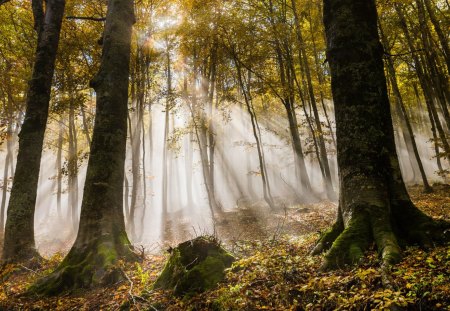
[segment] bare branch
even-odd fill
[[[86,20],[93,21],[102,22],[106,20],[106,17],[92,17],[74,16],[67,16],[66,19],[73,20]],[[1,1],[3,0],[0,0]]]

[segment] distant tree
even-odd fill
[[[394,135],[382,58],[383,50],[377,31],[377,14],[375,1],[359,0],[324,0],[324,19],[327,41],[327,58],[330,65],[332,81],[332,90],[336,114],[337,151],[340,183],[340,201],[337,222],[321,239],[315,249],[315,253],[329,249],[325,258],[324,268],[336,268],[344,264],[358,261],[374,240],[384,264],[393,264],[400,260],[400,245],[417,243],[423,246],[431,246],[433,241],[441,241],[448,238],[444,230],[450,227],[450,223],[434,221],[417,209],[411,201],[402,179],[394,141]]]
[[[3,261],[19,261],[29,259],[39,254],[35,251],[34,228],[34,216],[42,150],[48,115],[51,88],[65,4],[65,0],[48,0],[44,8],[42,0],[33,0],[32,3],[35,26],[38,37],[34,67],[27,94],[26,111],[25,118],[19,136],[19,149],[15,174],[7,214],[3,252]]]
[[[123,196],[124,168],[127,132],[127,111],[131,39],[132,27],[135,19],[133,0],[109,0],[103,40],[103,49],[101,67],[96,77],[92,80],[91,85],[95,89],[97,98],[97,108],[81,211],[79,231],[75,243],[68,254],[56,270],[47,277],[39,281],[31,290],[37,293],[42,294],[53,294],[66,290],[109,284],[116,282],[121,275],[114,267],[119,258],[134,259],[135,257],[125,230],[125,224],[123,212]]]

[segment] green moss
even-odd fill
[[[229,267],[235,259],[214,240],[207,237],[200,237],[193,240],[182,243],[172,251],[171,255],[166,265],[161,274],[152,288],[172,289],[176,295],[183,296],[187,296],[213,288],[219,282],[225,277],[225,269]]]
[[[325,269],[329,269],[338,268],[346,264],[353,264],[359,261],[359,260],[363,255],[363,250],[367,249],[372,239],[372,235],[370,231],[370,226],[368,214],[363,212],[361,212],[352,217],[347,227],[338,237],[334,242],[330,250],[326,255],[325,262],[322,268]]]
[[[312,252],[313,255],[317,255],[327,250],[331,247],[333,243],[338,237],[342,232],[344,230],[343,225],[341,222],[336,222],[333,226],[324,233],[320,238]]]
[[[35,295],[53,295],[65,291],[73,291],[79,289],[84,289],[116,283],[123,278],[122,271],[115,266],[117,262],[121,248],[126,249],[123,245],[115,245],[114,240],[109,236],[101,237],[83,248],[73,248],[54,272],[39,280],[29,289],[28,293]],[[124,256],[124,258],[131,258],[134,256]]]

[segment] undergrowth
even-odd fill
[[[294,235],[288,231],[259,240],[240,240],[228,245],[239,258],[227,272],[225,281],[216,288],[186,299],[175,298],[170,291],[150,290],[167,259],[167,254],[149,256],[141,263],[128,264],[120,263],[120,268],[125,277],[123,281],[110,287],[71,293],[56,297],[40,298],[20,295],[37,279],[51,272],[63,257],[57,254],[37,270],[22,266],[12,265],[2,266],[0,273],[0,309],[21,310],[153,310],[385,310],[394,306],[398,309],[411,310],[450,310],[450,245],[437,247],[427,251],[412,247],[404,250],[402,261],[388,272],[380,268],[380,261],[374,249],[369,251],[360,265],[356,267],[347,267],[331,272],[319,272],[322,257],[313,257],[308,255],[318,238],[318,233]],[[411,193],[416,204],[434,218],[449,220],[450,211],[449,188],[441,185],[434,194],[423,194],[418,187],[412,188]],[[315,230],[324,230],[325,226],[321,218]],[[309,220],[315,218],[307,214]],[[386,287],[386,277],[390,285]],[[285,225],[290,225],[288,220]]]

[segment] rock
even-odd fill
[[[223,249],[213,237],[199,237],[179,244],[176,248],[171,250],[171,254],[165,267],[153,286],[154,289],[172,289],[177,296],[188,296],[208,290],[216,286],[218,282],[222,281],[225,275],[225,269],[230,267],[235,260],[233,256]]]

